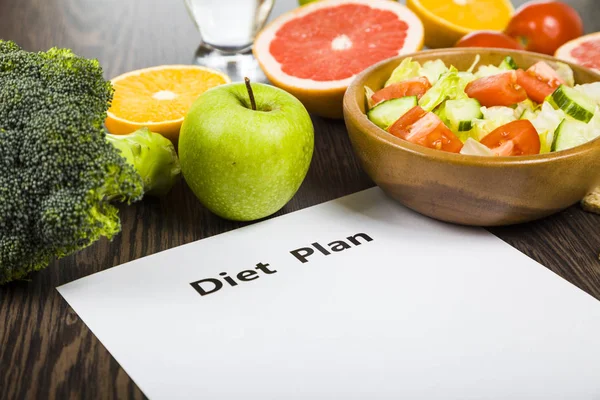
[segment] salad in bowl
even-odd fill
[[[497,65],[480,65],[480,58],[477,54],[470,68],[463,72],[439,59],[418,62],[410,57],[406,58],[393,70],[382,88],[365,87],[366,113],[370,121],[394,136],[419,145],[443,151],[468,155],[491,156],[526,156],[561,151],[583,144],[600,136],[600,82],[576,84],[572,69],[566,64],[557,61],[541,60],[527,68],[521,68],[511,56],[507,56]]]

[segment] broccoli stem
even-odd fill
[[[144,195],[157,196],[162,196],[167,194],[179,179],[181,170],[179,160],[174,147],[170,140],[157,133],[152,132],[147,128],[142,128],[134,132],[126,135],[120,135],[106,134],[107,141],[117,148],[128,163],[132,165],[143,181],[144,191]],[[108,199],[115,199],[109,193]]]

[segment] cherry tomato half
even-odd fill
[[[419,106],[415,106],[396,121],[392,126],[387,129],[389,133],[413,143],[434,149],[457,153],[462,149],[463,144],[445,124],[441,120],[438,116],[431,112],[426,112]]]
[[[456,43],[454,47],[476,47],[499,48],[503,48],[519,50],[523,50],[524,48],[517,40],[503,33],[495,31],[487,31],[478,31],[472,32],[464,36]]]
[[[471,82],[466,86],[465,91],[469,97],[477,99],[482,106],[490,107],[493,106],[511,106],[527,99],[527,94],[524,89],[517,84],[517,75],[516,71],[508,71],[499,74],[481,78]]]
[[[583,31],[583,24],[580,16],[572,7],[559,1],[542,0],[529,2],[518,8],[505,30],[506,34],[522,42],[525,46],[526,50],[536,52],[553,55],[558,48],[565,43],[582,35]]]
[[[480,142],[489,148],[495,153],[500,156],[509,156],[530,155],[539,154],[540,150],[540,140],[537,132],[535,128],[529,120],[517,120],[499,127],[484,137]]]
[[[517,82],[526,92],[529,98],[538,103],[543,103],[546,97],[554,92],[557,87],[564,83],[563,79],[554,71],[554,69],[544,62],[539,62],[525,71],[521,70],[517,70]]]
[[[418,77],[390,85],[379,90],[372,95],[371,99],[376,104],[382,101],[409,96],[416,96],[420,98],[432,87],[427,77]]]

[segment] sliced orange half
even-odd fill
[[[130,133],[142,127],[148,127],[151,131],[160,133],[175,142],[178,138],[180,127],[193,102],[204,92],[212,87],[231,82],[229,77],[222,72],[199,66],[183,65],[165,65],[128,72],[111,80],[115,91],[111,107],[108,111],[105,123],[107,129],[114,134],[125,134]]]
[[[463,36],[475,30],[492,30],[503,31],[515,11],[510,0],[407,0],[407,6],[420,17],[425,28],[425,45],[431,48],[451,47]]]

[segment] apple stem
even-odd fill
[[[253,91],[250,84],[250,79],[247,77],[244,78],[246,86],[249,96],[252,109],[252,110],[256,111],[256,105],[254,96]]]

